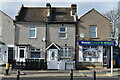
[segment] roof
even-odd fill
[[[79,20],[91,12],[94,11],[101,15],[102,16],[106,19],[110,21],[109,19],[99,12],[93,8],[94,9],[92,9],[86,13],[77,20]]]
[[[33,8],[29,7],[31,8],[25,7],[23,7],[20,11],[20,12],[17,17],[17,21],[20,22],[18,21],[25,22],[45,22],[47,19],[47,15],[46,17],[47,13],[47,9],[45,8]]]
[[[49,6],[43,7],[24,7],[22,4],[22,7],[21,7],[19,12],[17,16],[16,17],[16,21],[19,22],[76,22],[76,21],[73,15],[71,15],[71,10],[74,8],[70,7],[47,7]]]
[[[51,18],[52,16],[51,21],[58,22],[74,22],[74,17],[70,15],[71,13],[70,14],[71,8],[52,8],[52,14]]]
[[[0,11],[0,12],[8,17],[14,21],[13,18],[12,18],[5,13],[1,10]]]
[[[54,43],[52,43],[45,49],[47,50],[53,46],[59,50],[60,50],[60,47]]]

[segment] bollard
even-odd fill
[[[73,80],[73,69],[71,69],[70,72],[70,80]]]
[[[94,71],[94,80],[96,80],[96,71]]]
[[[9,63],[6,63],[6,75],[8,75],[9,71]]]
[[[17,70],[17,80],[19,80],[20,76],[20,70]]]

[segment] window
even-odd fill
[[[30,27],[29,32],[29,38],[36,38],[36,27]]]
[[[60,27],[59,30],[59,38],[66,39],[67,37],[67,31],[66,27]]]
[[[31,58],[40,58],[40,52],[31,52]]]
[[[60,53],[61,58],[71,58],[72,54],[72,48],[61,48]]]
[[[41,58],[40,51],[40,49],[31,49],[31,58]]]
[[[20,52],[20,58],[24,58],[24,50],[21,49]]]
[[[90,38],[96,38],[97,36],[97,27],[95,26],[90,26]]]
[[[97,58],[98,56],[98,47],[96,46],[84,46],[83,49],[83,57],[85,58]],[[88,59],[90,60],[92,59]]]

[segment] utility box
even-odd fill
[[[59,63],[58,70],[65,70],[65,62],[61,61]]]
[[[70,61],[65,63],[66,69],[67,70],[74,69],[74,66],[75,62],[74,61]]]

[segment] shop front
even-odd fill
[[[111,51],[110,53],[110,46],[115,46],[115,42],[113,41],[79,41],[79,63],[81,63],[81,65],[88,66],[95,66],[93,67],[100,66],[108,66],[109,65],[110,55]]]

